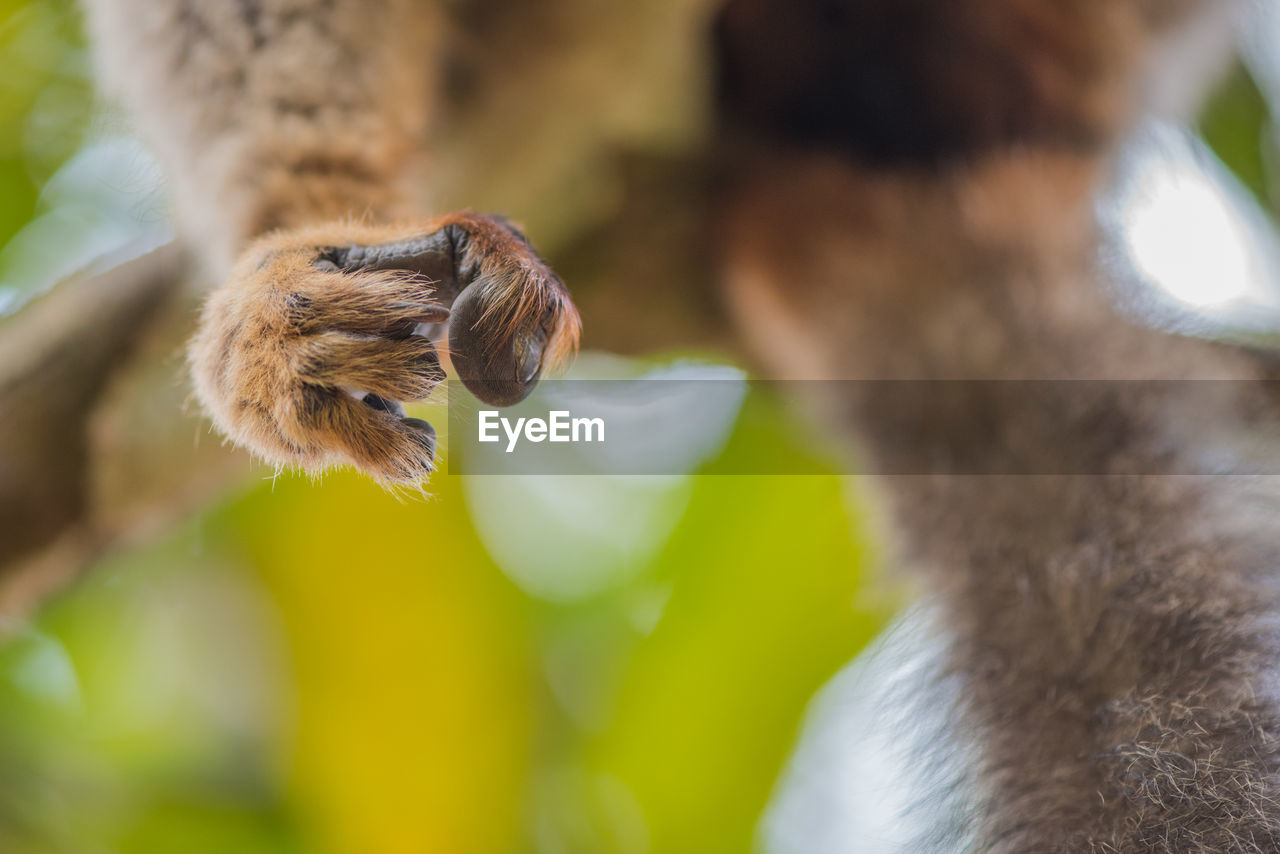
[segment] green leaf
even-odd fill
[[[1272,169],[1276,145],[1269,108],[1267,101],[1244,65],[1237,62],[1228,77],[1208,101],[1199,118],[1199,131],[1212,150],[1268,210],[1275,210],[1276,185]]]

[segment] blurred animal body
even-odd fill
[[[932,840],[944,852],[964,842],[979,851],[1280,852],[1280,708],[1276,695],[1276,488],[1267,477],[1187,474],[1204,438],[1180,432],[1179,396],[1132,392],[1134,382],[1165,379],[1267,380],[1265,357],[1135,327],[1115,313],[1096,269],[1093,203],[1116,149],[1158,82],[1162,44],[1222,10],[1182,0],[728,0],[707,32],[717,70],[715,244],[725,305],[754,361],[771,377],[843,381],[813,407],[886,473],[877,482],[893,512],[898,557],[928,578],[950,639],[947,666],[965,688],[953,735],[978,745],[962,827]],[[268,461],[314,469],[347,462],[388,483],[415,482],[430,474],[435,434],[398,403],[422,397],[444,377],[435,341],[447,329],[453,366],[482,400],[502,406],[522,398],[546,368],[574,351],[580,321],[566,288],[516,229],[498,217],[414,212],[403,189],[437,101],[447,11],[504,15],[503,3],[438,4],[405,0],[91,0],[88,15],[106,75],[169,170],[182,234],[225,283],[211,295],[190,355],[198,395],[222,432]],[[1085,380],[1105,383],[1086,407],[1070,395],[978,394],[909,395],[889,412],[860,380],[965,383]],[[1280,422],[1260,383],[1239,383],[1221,417],[1245,430]]]

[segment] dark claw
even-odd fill
[[[319,247],[314,263],[320,269],[345,271],[395,270],[432,283],[436,296],[449,308],[406,303],[403,307],[406,321],[385,332],[401,340],[421,330],[424,323],[437,333],[446,322],[453,363],[463,384],[482,401],[493,406],[512,406],[530,394],[542,371],[554,317],[520,321],[525,327],[513,329],[500,321],[505,310],[514,311],[515,306],[495,306],[491,300],[508,298],[494,295],[481,275],[482,259],[493,253],[506,253],[525,262],[543,264],[523,234],[512,223],[500,217],[476,217],[448,224],[431,234],[385,244]],[[549,287],[564,288],[550,275]]]
[[[486,309],[482,291],[468,289],[455,301],[449,330],[450,346],[454,365],[465,386],[484,403],[495,406],[511,406],[523,400],[532,390],[541,370],[546,335],[541,329],[518,330],[514,341],[497,338],[501,326],[481,321]]]
[[[342,272],[351,272],[373,270],[393,270],[409,273],[438,285],[443,296],[451,299],[457,288],[455,277],[453,245],[446,228],[432,234],[394,243],[369,246],[354,245],[342,247],[322,247],[312,264],[325,270],[335,269]]]
[[[423,352],[420,357],[416,359],[416,372],[422,376],[435,382],[443,382],[447,377],[441,364],[438,351],[433,347]]]
[[[434,458],[436,443],[436,433],[432,425],[427,421],[416,418],[404,418],[404,424],[411,429],[412,434],[418,443],[424,447],[426,459],[431,462]]]
[[[397,401],[389,400],[378,395],[370,393],[365,395],[362,402],[375,410],[387,412],[400,416],[404,416],[404,410],[401,404]]]
[[[403,301],[394,303],[391,307],[403,313],[418,323],[441,323],[447,321],[450,315],[449,308],[438,304]]]
[[[522,383],[527,384],[532,382],[537,376],[540,370],[545,343],[545,334],[540,328],[532,331],[521,331],[516,336],[514,344],[514,353],[517,379]]]

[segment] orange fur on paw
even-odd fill
[[[399,402],[425,398],[444,377],[433,339],[448,326],[453,362],[465,384],[484,402],[506,406],[526,396],[545,369],[562,363],[576,348],[580,320],[564,286],[518,231],[499,219],[460,213],[408,226],[335,225],[273,233],[248,247],[227,282],[209,298],[189,354],[197,394],[222,433],[269,462],[317,471],[336,464],[352,464],[385,483],[413,483],[431,474],[436,436],[428,423],[405,416]]]

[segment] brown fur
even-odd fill
[[[1186,461],[1221,437],[1178,431],[1195,402],[1176,393],[1135,394],[1131,382],[1104,393],[1108,420],[1095,424],[1066,397],[929,396],[891,414],[872,405],[866,382],[824,384],[814,408],[852,431],[875,468],[933,470],[985,461],[993,448],[1020,471],[1080,473],[1025,475],[892,475],[877,480],[896,517],[901,561],[926,572],[954,640],[948,660],[966,687],[962,730],[984,745],[973,831],[982,851],[1271,851],[1280,848],[1276,771],[1280,764],[1280,718],[1268,676],[1277,661],[1275,556],[1267,521],[1280,507],[1272,478],[1180,475]],[[832,160],[803,158],[748,187],[730,207],[727,246],[733,301],[762,358],[789,374],[795,363],[779,347],[796,347],[809,379],[1263,379],[1256,361],[1225,349],[1132,327],[1114,315],[1087,262],[1088,222],[1083,164],[1030,155],[1000,155],[936,181],[861,170]],[[1242,384],[1227,396],[1219,425],[1280,422],[1280,409],[1258,384]],[[1012,185],[1022,200],[1013,211],[983,201],[1013,200],[1000,189]]]
[[[440,51],[436,4],[402,0],[233,0],[213,3],[191,0],[158,3],[97,0],[86,3],[87,21],[106,84],[136,109],[138,125],[167,168],[180,227],[215,275],[225,276],[247,240],[274,228],[309,225],[353,216],[383,218],[407,215],[402,183],[414,153],[420,149],[435,90],[433,55]]]
[[[550,311],[554,323],[543,365],[561,364],[576,345],[579,319],[561,284],[529,247],[502,225],[483,217],[460,213],[410,225],[330,225],[273,233],[250,245],[226,284],[209,298],[189,355],[198,395],[224,434],[277,466],[297,465],[312,471],[350,462],[386,483],[416,482],[430,474],[434,442],[420,421],[364,405],[355,395],[369,392],[391,401],[424,399],[444,377],[433,343],[412,331],[416,324],[443,323],[457,294],[453,284],[389,269],[352,273],[318,268],[315,264],[324,247],[339,245],[378,246],[458,227],[469,236],[466,252],[451,262],[457,269],[478,268],[472,275],[490,297],[495,313],[483,319],[504,340]]]
[[[1280,712],[1271,675],[1277,662],[1275,548],[1270,526],[1280,502],[1272,477],[1182,475],[1234,430],[1276,433],[1280,407],[1259,381],[1270,376],[1253,356],[1136,327],[1116,316],[1094,266],[1093,197],[1108,164],[1109,145],[1083,150],[1041,139],[1033,146],[997,145],[935,169],[871,167],[867,161],[804,150],[749,154],[735,168],[737,192],[726,201],[723,241],[730,301],[760,360],[778,375],[833,380],[955,380],[939,394],[911,395],[890,412],[868,382],[826,384],[812,405],[855,437],[873,469],[911,473],[878,478],[896,519],[901,561],[923,569],[945,610],[950,668],[965,686],[959,730],[983,745],[968,832],[980,851],[1255,852],[1280,850]],[[1091,380],[1101,405],[1082,410],[1070,395],[1002,393],[963,394],[965,380]],[[1207,425],[1181,387],[1132,380],[1248,380],[1222,386],[1221,410]],[[1127,48],[1129,74],[1114,85],[1133,85],[1145,53],[1141,40]],[[1032,473],[1014,476],[945,474],[976,466]]]
[[[1144,98],[1160,40],[1197,9],[1190,0],[902,0],[730,0],[717,28],[724,132],[716,144],[725,182],[719,240],[726,298],[759,362],[771,376],[823,380],[1046,380],[1257,379],[1265,375],[1252,356],[1136,328],[1115,315],[1098,280],[1091,206],[1117,140]],[[1030,475],[896,475],[878,480],[896,516],[900,559],[924,570],[947,614],[950,668],[966,686],[956,733],[981,745],[967,835],[981,851],[1280,851],[1280,715],[1270,675],[1277,661],[1274,520],[1280,496],[1268,478],[1184,476],[1222,436],[1197,424],[1180,396],[1104,385],[1100,407],[1081,408],[1068,396],[942,394],[886,410],[865,383],[841,382],[810,403],[881,471],[950,470],[1002,459]],[[431,437],[417,424],[354,399],[347,388],[400,400],[424,395],[441,376],[433,347],[407,326],[440,320],[464,281],[477,281],[487,300],[472,331],[508,347],[519,329],[549,332],[546,363],[571,351],[578,321],[561,283],[502,222],[466,215],[388,226],[402,206],[398,185],[420,136],[431,81],[433,3],[257,0],[221,4],[96,0],[91,18],[110,71],[169,166],[187,235],[222,270],[253,235],[284,227],[250,246],[208,305],[191,353],[197,388],[221,430],[271,461],[314,468],[350,461],[385,481],[413,480],[429,473]],[[324,266],[326,247],[371,247],[439,234],[452,225],[468,238],[446,275]],[[1247,382],[1223,398],[1220,429],[1255,431],[1280,422],[1275,401]]]
[[[580,322],[564,287],[522,239],[489,219],[463,214],[404,227],[407,210],[402,184],[425,131],[436,65],[430,57],[440,35],[436,5],[405,0],[325,0],[253,0],[214,5],[188,0],[159,4],[104,0],[88,5],[106,79],[131,102],[149,107],[139,111],[141,126],[169,167],[181,226],[210,269],[227,275],[227,284],[210,299],[190,351],[197,393],[222,432],[271,463],[315,470],[350,462],[386,482],[416,482],[430,473],[434,441],[427,425],[386,410],[363,407],[342,388],[355,388],[397,401],[419,399],[441,378],[431,343],[392,335],[377,342],[340,340],[338,332],[386,335],[398,306],[434,300],[447,308],[456,294],[435,293],[422,281],[387,271],[352,275],[314,270],[307,252],[326,245],[378,245],[458,226],[469,236],[462,267],[471,262],[484,313],[473,322],[489,352],[511,347],[521,330],[544,326],[543,367],[561,365],[576,347]],[[245,248],[251,238],[283,228],[261,242]],[[503,368],[485,359],[474,370]],[[444,320],[428,312],[421,320]]]

